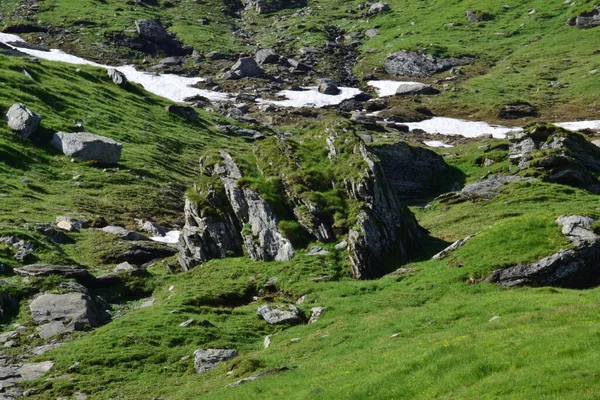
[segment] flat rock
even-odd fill
[[[268,64],[275,64],[279,62],[280,56],[279,54],[274,51],[276,50],[270,49],[259,49],[255,54],[255,60],[259,65]]]
[[[24,276],[31,276],[35,277],[40,276],[46,276],[55,275],[73,279],[84,285],[87,285],[91,283],[95,280],[94,276],[86,269],[74,266],[66,266],[47,264],[32,264],[19,268],[15,268],[14,271],[17,275]]]
[[[245,57],[239,59],[231,68],[231,70],[240,77],[254,77],[262,75],[264,72],[258,65],[254,58],[249,57]]]
[[[416,52],[400,51],[389,55],[383,65],[386,73],[397,76],[427,77],[437,73],[445,71],[455,66],[472,63],[472,59],[466,58],[440,58],[431,54]]]
[[[421,83],[419,84],[400,84],[397,89],[395,95],[430,95],[437,94],[440,92],[430,85]]]
[[[36,324],[40,325],[49,323],[55,321],[59,321],[67,323],[73,323],[93,326],[97,326],[96,317],[91,299],[88,295],[80,293],[68,293],[64,294],[45,294],[34,299],[30,305],[31,314]]]
[[[74,330],[72,325],[70,326],[65,326],[62,322],[58,321],[52,321],[48,323],[40,326],[40,330],[38,334],[41,338],[45,339],[65,333],[65,332],[69,332]]]
[[[217,365],[234,357],[237,355],[237,351],[232,349],[199,349],[194,352],[194,364],[196,373],[199,374],[204,373],[213,369],[217,367]]]
[[[66,155],[80,161],[95,161],[105,165],[117,164],[121,157],[122,144],[119,143],[112,139],[87,132],[74,133],[56,132],[51,141],[52,146]]]
[[[118,236],[120,239],[128,241],[142,241],[149,240],[147,237],[137,232],[126,229],[122,227],[116,226],[107,226],[101,229],[104,232]]]
[[[8,127],[18,135],[24,138],[30,137],[38,128],[42,117],[36,113],[32,111],[22,104],[16,103],[10,107],[6,114]]]

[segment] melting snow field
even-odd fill
[[[170,74],[149,73],[136,70],[133,66],[112,67],[100,64],[57,50],[43,51],[17,47],[19,51],[41,59],[64,62],[76,65],[88,65],[103,68],[114,68],[124,73],[129,81],[140,84],[148,91],[175,102],[183,102],[186,98],[198,95],[203,96],[213,101],[229,101],[233,99],[233,94],[197,89],[192,86],[204,80],[203,78],[191,78]],[[464,120],[440,117],[435,117],[428,120],[407,124],[411,130],[420,129],[430,134],[457,135],[472,138],[487,134],[491,134],[495,138],[505,138],[508,133],[521,131],[521,128],[511,128],[498,125],[491,125],[484,122]],[[318,108],[336,105],[361,93],[361,89],[355,88],[342,87],[340,94],[332,96],[319,93],[316,85],[301,91],[286,90],[278,93],[282,96],[286,96],[286,100],[272,100],[258,99],[259,102],[272,104],[283,107],[311,107]],[[408,82],[383,80],[381,81],[369,81],[368,85],[374,87],[380,97],[395,95],[397,89],[400,85],[413,84],[417,86],[418,82]],[[555,123],[561,127],[571,130],[591,129],[600,130],[600,119],[591,121],[569,122]],[[24,42],[19,36],[12,34],[0,33],[0,43]]]
[[[418,86],[422,84],[418,82],[405,81],[379,80],[377,81],[368,81],[367,84],[375,89],[379,97],[386,97],[395,95],[398,88],[403,85]]]
[[[447,144],[441,141],[433,140],[429,141],[423,141],[423,143],[427,146],[437,148],[451,148],[455,146],[448,144]]]
[[[176,230],[172,231],[170,231],[164,236],[155,236],[149,238],[152,240],[158,242],[172,244],[176,244],[178,243],[181,232]]]
[[[339,104],[343,101],[354,97],[362,92],[361,90],[356,88],[340,87],[340,93],[337,95],[328,95],[320,93],[317,86],[312,86],[310,87],[302,87],[306,90],[299,91],[285,90],[278,93],[278,95],[285,96],[287,100],[260,100],[260,102],[272,104],[283,107],[308,107],[319,108]]]

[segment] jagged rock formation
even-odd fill
[[[593,230],[596,220],[583,216],[573,216],[565,217],[561,216],[556,221],[562,228],[562,233],[573,243],[574,249],[564,249],[554,254],[534,262],[494,271],[485,281],[496,283],[503,286],[557,286],[577,288],[593,287],[600,283],[600,237]]]
[[[430,150],[419,147],[413,147],[403,142],[399,142],[391,144],[376,145],[371,148],[380,161],[380,165],[384,172],[388,182],[392,187],[397,197],[402,200],[410,200],[419,199],[437,194],[443,183],[443,179],[448,170],[448,166],[441,156]]]
[[[186,223],[180,239],[181,252],[179,258],[181,266],[186,270],[207,260],[214,258],[223,258],[230,254],[239,255],[244,248],[252,259],[270,261],[274,260],[283,261],[291,260],[295,252],[289,240],[280,233],[278,227],[279,220],[268,203],[254,190],[238,187],[237,183],[242,177],[242,173],[230,154],[220,151],[221,160],[215,163],[204,162],[202,166],[205,174],[218,179],[207,195],[204,209],[187,198],[185,207]]]
[[[509,151],[509,159],[511,163],[517,165],[520,170],[530,170],[532,175],[536,176],[540,175],[545,181],[585,188],[594,191],[598,190],[598,181],[594,173],[600,172],[600,148],[591,143],[578,133],[570,132],[552,125],[538,124],[512,136]]]

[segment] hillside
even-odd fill
[[[594,399],[600,396],[596,319],[600,297],[600,212],[600,124],[597,82],[599,15],[593,2],[476,2],[390,1],[384,4],[353,1],[80,0],[1,2],[0,8],[0,146],[0,398],[69,399],[426,399],[537,398]]]

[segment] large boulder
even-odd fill
[[[385,71],[389,74],[396,76],[427,77],[440,72],[446,71],[455,66],[472,63],[472,59],[468,58],[440,58],[434,55],[421,52],[416,52],[400,51],[389,55],[383,65]]]
[[[231,67],[231,71],[239,77],[254,77],[263,75],[263,71],[258,65],[254,58],[249,57],[245,57],[240,59]]]
[[[387,181],[392,187],[397,197],[402,200],[411,200],[422,199],[437,194],[444,183],[444,178],[449,168],[442,157],[429,149],[411,146],[404,142],[396,142],[398,143],[373,146],[371,150],[378,157]]]
[[[570,20],[566,23],[571,26],[575,26],[580,29],[587,29],[596,27],[600,25],[600,9],[596,8],[593,10],[588,12],[584,12],[580,14],[574,18],[568,19]]]
[[[272,49],[261,49],[256,52],[255,56],[255,60],[259,65],[268,64],[275,64],[279,62],[280,57],[281,56]]]
[[[159,21],[148,19],[135,21],[136,29],[139,36],[152,42],[157,43],[164,43],[170,39],[169,35]]]
[[[391,10],[389,4],[381,2],[375,2],[377,3],[373,3],[367,11],[365,15],[366,16],[372,16],[380,13],[387,12]]]
[[[109,165],[116,164],[120,161],[121,155],[122,145],[114,140],[109,138],[87,132],[75,133],[56,132],[51,141],[52,146],[66,155],[81,161],[95,161],[101,164]]]
[[[77,326],[96,326],[98,325],[94,308],[91,298],[87,294],[79,293],[68,293],[64,294],[44,294],[34,299],[30,305],[30,309],[34,322],[39,325],[45,324],[56,321]]]
[[[233,349],[199,349],[194,352],[194,365],[196,373],[199,374],[204,373],[213,369],[217,367],[217,365],[221,363],[237,356],[237,351]]]
[[[30,137],[38,128],[42,117],[29,109],[22,104],[18,103],[12,105],[6,113],[7,122],[10,129],[12,130],[18,135],[24,138]]]
[[[340,90],[334,81],[327,79],[329,80],[325,80],[319,85],[318,90],[320,93],[328,95],[338,95],[340,92]]]

